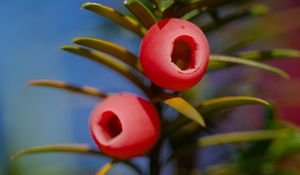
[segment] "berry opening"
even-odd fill
[[[185,35],[183,35],[176,38],[173,44],[172,54],[171,55],[172,61],[179,69],[183,70],[194,69],[195,67],[196,62],[195,57],[196,44],[193,38],[189,36]]]
[[[111,111],[107,111],[102,114],[102,118],[99,123],[99,125],[102,129],[103,130],[103,134],[107,140],[110,140],[118,136],[122,131],[122,126],[120,121],[117,115],[115,114]]]

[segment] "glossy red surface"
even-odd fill
[[[105,153],[113,157],[121,159],[127,159],[133,157],[142,155],[146,153],[154,146],[158,139],[160,131],[160,121],[159,116],[155,108],[146,100],[133,94],[127,93],[121,93],[119,94],[111,95],[98,104],[91,114],[90,123],[90,130],[94,140],[101,150]]]
[[[154,84],[166,89],[178,91],[187,89],[192,87],[199,82],[205,73],[209,58],[209,48],[207,40],[201,29],[192,23],[181,19],[172,18],[170,19],[166,19],[159,22],[151,27],[145,36],[141,44],[140,53],[141,64],[145,74]]]

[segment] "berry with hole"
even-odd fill
[[[151,103],[144,99],[135,95],[128,93],[120,93],[118,94],[110,95],[97,105],[91,114],[90,123],[90,131],[95,142],[97,144],[101,151],[113,157],[121,159],[125,159],[146,154],[155,144],[159,138],[160,128],[160,121],[158,113]]]
[[[140,61],[145,74],[153,83],[163,88],[176,91],[184,90],[192,87],[200,81],[206,70],[209,59],[209,46],[206,37],[199,27],[192,23],[181,19],[171,18],[169,19],[165,19],[152,26],[146,34],[142,41],[140,51]]]

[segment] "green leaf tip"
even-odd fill
[[[123,2],[125,3],[124,4],[127,8],[147,29],[151,27],[151,26],[157,22],[157,20],[154,14],[148,8],[144,3],[138,0],[127,0]]]
[[[112,161],[106,164],[102,167],[101,168],[96,174],[97,175],[103,175],[107,174],[110,169],[112,169],[112,168],[115,164],[119,163],[119,161],[115,159],[112,160]]]
[[[147,30],[143,26],[142,24],[137,21],[133,18],[126,15],[112,8],[101,4],[95,3],[86,3],[81,6],[84,9],[88,10],[105,17],[113,21],[123,27],[137,34],[138,36],[143,37]]]
[[[58,49],[62,50],[66,50],[67,51],[68,50],[77,49],[81,48],[78,46],[73,46],[67,45],[63,45],[58,48]]]
[[[82,10],[83,9],[89,9],[93,7],[94,5],[98,5],[96,4],[98,3],[88,2],[81,5]]]
[[[225,97],[215,98],[207,100],[201,103],[197,108],[201,113],[206,113],[221,109],[239,106],[243,105],[260,104],[267,106],[271,106],[271,105],[268,101],[258,98],[254,97],[242,96],[227,96]]]
[[[258,62],[248,59],[239,58],[230,56],[216,55],[211,55],[210,58],[210,63],[208,67],[208,71],[226,67],[232,65],[236,64],[240,64],[249,66],[267,71],[280,76],[283,78],[284,78],[288,79],[289,77],[288,73],[287,73],[281,69],[262,63]]]
[[[192,105],[182,98],[178,96],[169,94],[162,94],[157,97],[157,98],[161,100],[167,105],[171,107],[180,113],[184,116],[195,122],[201,126],[204,127],[206,127],[206,125],[202,115],[195,109]]]

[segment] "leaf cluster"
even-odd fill
[[[264,99],[247,96],[230,96],[218,97],[201,101],[199,104],[191,104],[183,96],[181,92],[170,92],[150,84],[139,64],[139,57],[127,49],[114,43],[97,38],[80,37],[73,40],[74,45],[66,45],[61,47],[62,50],[75,54],[99,64],[104,65],[123,76],[137,86],[161,112],[161,118],[163,122],[163,131],[159,142],[152,152],[147,155],[150,159],[150,175],[158,175],[162,167],[171,161],[190,154],[197,149],[213,145],[221,145],[229,143],[248,142],[253,143],[246,147],[242,147],[238,160],[216,167],[211,167],[203,174],[276,174],[278,168],[268,166],[281,161],[295,152],[299,152],[299,135],[296,130],[277,124],[272,105]],[[207,33],[214,31],[234,21],[247,17],[258,18],[269,12],[269,7],[259,4],[253,3],[249,0],[125,0],[124,5],[134,17],[129,16],[113,8],[97,3],[84,3],[82,8],[111,20],[122,27],[142,38],[150,27],[161,19],[175,17],[192,21],[201,18],[205,15],[210,17],[210,21],[205,24],[197,24]],[[260,105],[267,110],[271,111],[264,130],[214,134],[210,134],[196,138],[189,142],[185,142],[186,136],[194,133],[206,131],[211,126],[209,122],[216,112],[219,116],[224,113],[217,112],[245,105]],[[259,69],[287,79],[289,75],[282,69],[263,63],[266,60],[286,58],[295,58],[300,56],[300,52],[296,50],[276,48],[262,51],[258,50],[223,55],[240,47],[240,42],[221,53],[211,54],[207,74],[239,65]],[[28,83],[32,86],[40,86],[56,88],[105,99],[109,93],[94,87],[85,86],[54,80],[36,80]],[[49,152],[69,152],[110,157],[85,145],[71,145],[50,145],[26,149],[16,153],[11,159],[15,159],[26,154]],[[103,175],[117,163],[124,163],[141,175],[143,171],[129,160],[118,160],[114,159],[102,167],[97,174]],[[179,114],[175,120],[168,120],[164,115],[164,110],[168,106],[176,110]],[[160,158],[163,144],[167,142],[172,146],[172,154],[168,157]],[[230,7],[237,10],[225,15],[221,13],[222,9]],[[248,169],[252,163],[259,165],[251,167],[251,171]],[[279,170],[284,172],[284,168]]]

